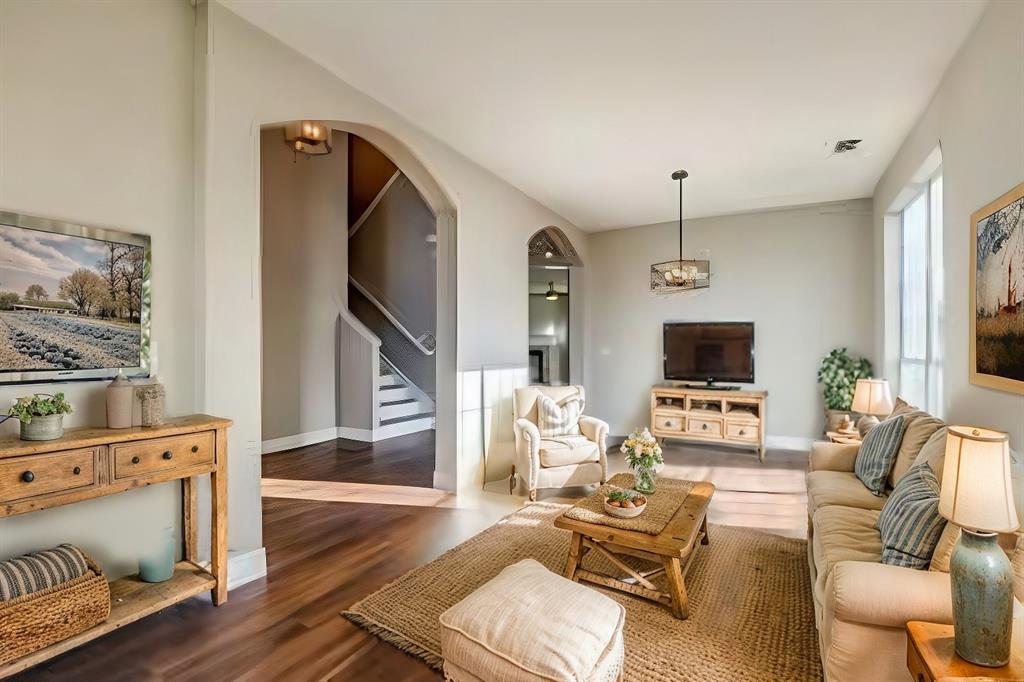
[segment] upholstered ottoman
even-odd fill
[[[501,573],[440,616],[441,645],[446,679],[458,682],[534,682],[538,681],[611,682],[621,679],[625,610],[620,604],[594,590],[550,572],[534,559],[526,559],[504,569]]]

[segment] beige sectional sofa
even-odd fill
[[[959,529],[948,523],[927,571],[881,564],[882,542],[876,522],[887,497],[874,497],[853,472],[859,446],[816,442],[811,449],[807,482],[809,525],[808,554],[822,662],[826,678],[834,682],[858,681],[907,680],[905,622],[912,620],[953,623],[948,569],[950,555],[959,535]],[[946,429],[940,420],[904,405],[897,409],[907,422],[903,443],[889,479],[889,490],[919,457],[928,461],[941,481]],[[1015,618],[1024,615],[1024,536],[1012,534],[999,539],[1012,559],[1015,572]],[[1024,462],[1013,454],[1014,482],[1017,510],[1024,524]]]

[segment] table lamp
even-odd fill
[[[852,411],[866,415],[858,420],[857,427],[861,434],[865,434],[870,427],[869,422],[878,423],[878,418],[889,415],[894,407],[890,392],[889,385],[885,379],[857,379],[852,406]]]
[[[938,513],[963,530],[951,557],[950,570],[956,653],[963,659],[982,666],[999,667],[1008,663],[1010,651],[1013,603],[1013,573],[1009,559],[998,544],[997,533],[1015,531],[1019,525],[1013,498],[1007,433],[965,426],[948,427],[943,475]]]

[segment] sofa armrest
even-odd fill
[[[915,620],[952,624],[952,604],[949,574],[936,571],[920,570],[877,563],[857,561],[843,561],[836,564],[825,585],[825,612],[842,621],[886,627],[903,628],[908,621]]]
[[[845,444],[817,441],[812,444],[809,457],[809,471],[816,471],[826,470],[830,471],[853,472],[856,459],[860,446],[856,444]]]

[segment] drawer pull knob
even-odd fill
[[[739,431],[739,435],[742,436],[746,435],[746,431],[742,429]]]
[[[193,445],[191,448],[191,452],[193,453],[197,453],[199,450],[199,446],[197,445]]]
[[[670,421],[666,421],[664,425],[667,427],[669,427],[671,426],[671,422]]]
[[[173,456],[172,452],[170,451],[165,451],[162,456],[164,460],[171,460]]]
[[[81,468],[77,466],[73,468],[73,474],[76,475],[80,475],[81,473]]]
[[[703,430],[708,430],[708,426],[707,424],[703,424],[702,427]]]
[[[131,460],[132,464],[139,464],[140,462],[140,458],[137,456],[133,456]]]
[[[21,476],[21,480],[26,483],[31,483],[35,478],[35,474],[31,471],[25,471]]]

